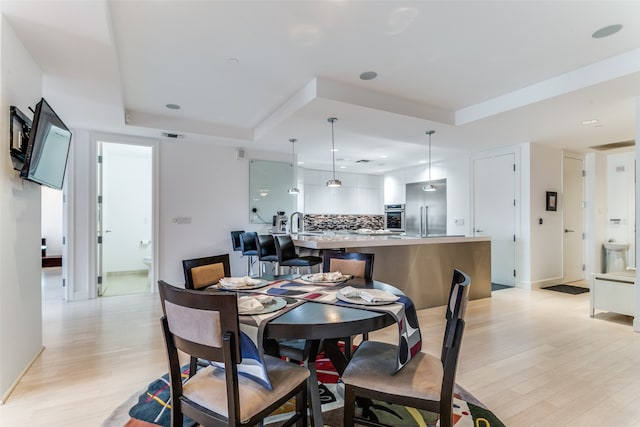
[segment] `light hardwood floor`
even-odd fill
[[[594,318],[588,316],[589,294],[569,295],[556,292],[507,289],[492,293],[494,297],[469,302],[457,382],[485,403],[509,426],[640,426],[640,406],[634,401],[640,392],[640,334],[633,333],[629,317],[603,313]],[[0,426],[99,426],[114,408],[166,370],[159,325],[160,309],[157,295],[128,295],[81,302],[63,303],[59,288],[50,289],[50,283],[45,289],[43,301],[45,350],[0,410]],[[419,314],[425,350],[439,355],[443,326],[443,307],[422,310]],[[397,341],[396,329],[389,328],[371,334],[371,339]],[[47,282],[56,283],[54,274]]]

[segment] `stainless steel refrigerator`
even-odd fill
[[[432,180],[431,183],[437,187],[437,191],[427,192],[423,191],[423,187],[429,183],[424,182],[407,184],[406,189],[405,224],[406,235],[411,235],[424,237],[442,235],[446,235],[446,225],[447,221],[446,208],[446,179]]]

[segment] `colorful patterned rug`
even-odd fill
[[[166,404],[169,397],[169,384],[168,375],[166,374],[149,384],[146,390],[133,396],[117,408],[100,427],[147,427],[170,426],[170,404]],[[397,405],[392,405],[377,401],[370,401],[366,407],[362,409],[369,419],[400,427],[426,427],[437,426],[437,414]],[[332,427],[342,426],[342,390],[337,373],[329,360],[320,354],[316,363],[320,383],[321,399],[325,425]],[[503,423],[488,409],[472,395],[457,385],[454,400],[454,427],[504,427]],[[265,424],[271,427],[278,427],[293,408],[293,404],[288,402],[266,420]],[[193,426],[193,422],[185,418],[184,427]],[[188,371],[188,365],[184,365],[182,375],[186,378]]]

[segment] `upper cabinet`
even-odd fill
[[[344,173],[336,173],[336,178],[342,181],[342,187],[332,188],[326,186],[326,182],[333,177],[332,172],[304,169],[304,212],[310,214],[383,214],[383,180],[382,176],[362,174]]]

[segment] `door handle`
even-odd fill
[[[104,233],[109,233],[112,231],[108,229],[104,231],[106,232]]]
[[[484,232],[484,230],[478,229],[476,229],[475,232],[479,233]]]
[[[574,230],[568,229],[564,229],[564,231],[565,233],[574,232]]]

